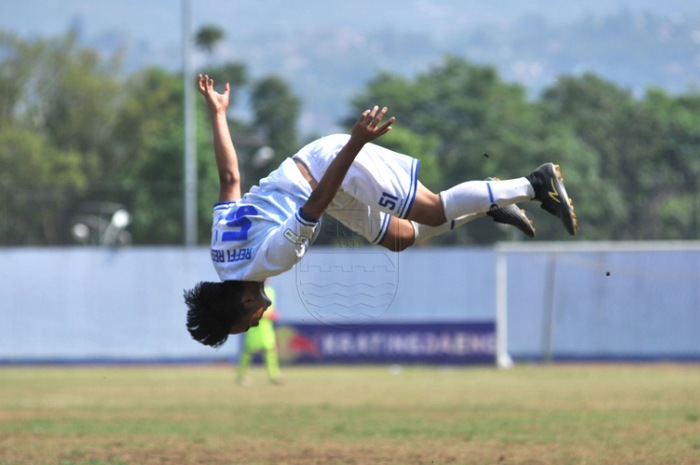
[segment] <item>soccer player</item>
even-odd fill
[[[248,386],[250,383],[250,379],[246,374],[254,355],[259,352],[264,352],[264,358],[269,379],[271,383],[279,385],[283,384],[280,372],[279,362],[274,324],[278,317],[278,313],[276,303],[276,293],[272,287],[265,286],[264,291],[270,300],[271,304],[270,308],[264,313],[257,327],[252,327],[246,332],[240,357],[238,362],[237,381],[241,386]]]
[[[318,230],[321,216],[325,211],[371,242],[395,251],[401,251],[417,242],[452,229],[480,217],[491,216],[497,221],[512,224],[530,235],[535,235],[527,219],[514,204],[530,200],[540,201],[542,208],[558,217],[571,235],[576,235],[577,225],[573,208],[565,189],[559,167],[550,163],[544,164],[528,175],[519,179],[464,182],[438,194],[431,192],[418,181],[419,160],[386,149],[370,143],[390,131],[394,118],[380,124],[388,109],[375,107],[362,113],[349,135],[332,135],[308,144],[241,197],[239,168],[226,117],[230,89],[227,83],[222,94],[215,92],[213,79],[199,75],[198,88],[209,106],[220,185],[219,202],[214,206],[211,248],[211,258],[222,283],[202,282],[184,294],[188,309],[187,326],[193,338],[206,345],[220,347],[230,334],[242,333],[257,325],[271,303],[264,291],[264,279],[290,270],[304,255]]]

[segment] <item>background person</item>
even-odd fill
[[[245,334],[237,371],[237,383],[243,386],[250,386],[251,379],[246,374],[255,354],[259,352],[263,352],[269,380],[274,384],[283,384],[280,371],[279,362],[274,324],[278,320],[279,316],[276,303],[276,292],[272,287],[265,285],[265,292],[272,303],[263,315],[258,326],[251,327]]]

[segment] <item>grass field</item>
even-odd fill
[[[396,376],[385,367],[286,368],[286,386],[270,386],[261,370],[253,372],[254,384],[246,389],[236,385],[231,367],[219,366],[137,367],[8,367],[0,369],[0,464],[186,464],[191,463],[304,464],[700,464],[700,367],[696,365],[584,365],[520,366],[510,371],[481,368],[406,367]]]

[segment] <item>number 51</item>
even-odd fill
[[[379,205],[383,207],[387,207],[392,211],[394,210],[396,206],[396,202],[398,201],[398,197],[397,197],[385,192],[383,192],[381,197],[379,201]]]

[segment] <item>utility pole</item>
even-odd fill
[[[185,246],[193,246],[197,244],[197,181],[196,148],[195,140],[196,134],[196,125],[194,99],[194,82],[192,78],[192,47],[193,39],[191,31],[191,0],[182,0],[182,41],[183,63],[184,95],[185,150],[184,159],[184,220]]]

